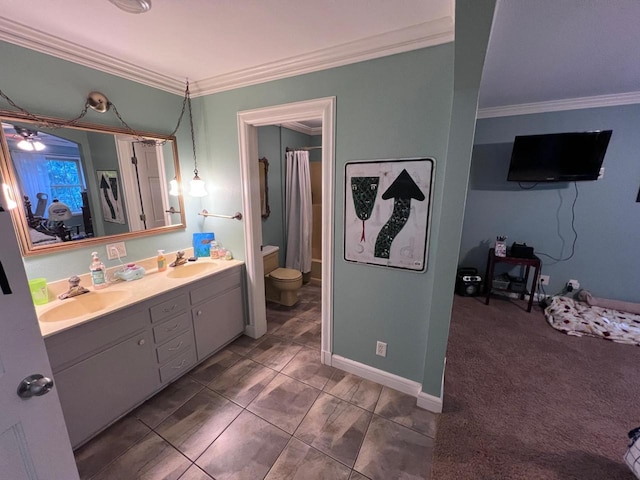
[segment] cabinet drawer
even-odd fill
[[[128,309],[95,320],[52,336],[45,339],[45,343],[52,368],[54,372],[58,371],[69,366],[71,362],[77,362],[87,357],[91,354],[105,348],[147,326],[149,315],[147,310],[134,311],[133,309]]]
[[[160,321],[166,319],[183,312],[188,308],[188,300],[186,294],[184,294],[161,303],[150,308],[151,317],[151,321],[154,322]]]
[[[153,332],[154,339],[156,344],[160,344],[185,330],[191,326],[191,322],[188,314],[186,312],[154,327]]]
[[[189,370],[195,362],[195,348],[190,348],[190,349],[169,362],[159,369],[161,383],[165,383]]]
[[[238,268],[213,277],[209,282],[197,288],[195,288],[190,292],[191,304],[194,305],[218,295],[233,288],[240,287],[241,285],[241,270]]]
[[[182,352],[193,345],[193,334],[190,329],[182,334],[162,345],[156,349],[158,363],[162,363],[174,356]]]

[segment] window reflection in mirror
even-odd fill
[[[4,142],[0,168],[3,179],[12,185],[14,197],[24,202],[12,213],[24,255],[69,248],[99,241],[111,236],[126,237],[137,236],[185,227],[182,198],[168,195],[168,183],[175,177],[180,178],[174,137],[167,139],[146,134],[142,137],[134,137],[118,128],[90,126],[55,128],[43,127],[24,120],[1,118]],[[63,217],[53,219],[50,210],[62,211],[68,207],[68,213]]]

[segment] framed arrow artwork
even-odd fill
[[[125,219],[122,204],[122,200],[117,171],[102,170],[96,170],[99,190],[100,201],[102,206],[103,216],[106,222],[125,224]]]
[[[347,261],[422,272],[426,271],[432,194],[432,185],[435,168],[435,159],[431,158],[384,160],[348,162],[345,167],[345,202],[344,257]]]

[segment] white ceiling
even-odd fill
[[[32,48],[176,93],[182,94],[186,77],[192,82],[194,96],[340,65],[451,41],[453,37],[453,0],[305,0],[152,0],[152,10],[143,14],[125,13],[106,0],[50,0],[26,3],[22,0],[3,0],[0,12],[0,39]]]
[[[640,2],[635,0],[499,0],[497,7],[481,84],[480,116],[491,116],[512,113],[528,113],[611,104],[640,103]]]
[[[139,15],[127,14],[105,0],[51,0],[34,2],[26,9],[24,0],[3,0],[0,15],[0,40],[4,40],[182,95],[186,77],[190,80],[194,96],[202,95],[453,41],[453,0],[152,0],[152,11]],[[640,103],[640,0],[498,0],[481,86],[479,117],[621,103]]]

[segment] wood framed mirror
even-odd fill
[[[259,158],[259,163],[260,194],[261,211],[261,215],[263,219],[269,218],[270,213],[270,209],[268,197],[268,171],[269,163],[266,158]]]
[[[182,196],[171,196],[168,192],[169,181],[175,179],[180,183],[180,175],[176,138],[145,132],[138,132],[138,137],[120,128],[85,123],[72,126],[63,126],[63,120],[47,117],[45,127],[16,112],[0,110],[1,133],[0,168],[6,205],[13,206],[10,211],[23,256],[51,253],[82,247],[184,229],[186,225]]]

